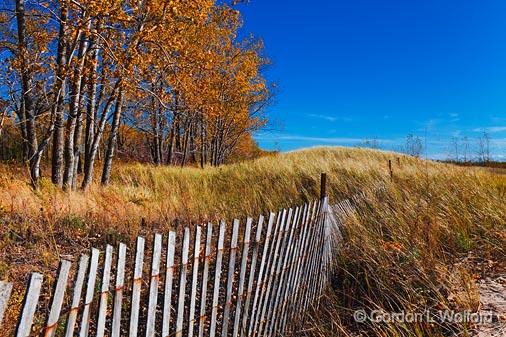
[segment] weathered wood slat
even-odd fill
[[[255,273],[259,248],[259,245],[261,241],[264,217],[260,216],[256,231],[255,240],[251,260],[251,265],[249,269],[249,273],[247,290],[246,299],[244,305],[244,312],[241,325],[240,334],[241,337],[245,336],[247,329],[248,320],[249,316],[250,308],[251,297],[253,289],[253,285],[255,277]]]
[[[287,248],[289,240],[289,233],[293,225],[294,219],[298,211],[297,207],[295,211],[290,208],[284,229],[282,235],[280,249],[276,255],[276,260],[273,266],[274,273],[271,282],[269,282],[267,296],[268,300],[264,308],[266,308],[265,315],[261,321],[260,330],[260,335],[268,336],[270,327],[273,322],[274,318],[273,316],[281,282],[282,274],[282,270],[284,259],[286,256]],[[270,286],[272,292],[268,291]]]
[[[201,245],[201,227],[196,225],[195,232],[193,248],[193,255],[192,278],[190,300],[189,316],[188,323],[188,330],[187,337],[193,337],[195,325],[195,312],[197,296],[197,288],[199,268],[199,264]]]
[[[146,337],[154,337],[155,335],[156,312],[158,295],[158,291],[160,275],[160,265],[162,245],[162,235],[156,233],[154,237],[153,247],[153,251],[151,265],[150,285],[149,289],[148,310],[146,328]]]
[[[86,274],[87,268],[88,270],[89,256],[87,255],[82,255],[80,259],[79,264],[78,271],[76,275],[74,285],[73,284],[74,290],[72,300],[71,307],[68,318],[67,323],[65,335],[67,337],[73,337],[77,319],[77,316],[81,299],[82,291]]]
[[[100,294],[100,300],[98,312],[97,327],[96,337],[103,337],[105,332],[105,326],[106,320],[108,299],[109,293],[111,268],[112,264],[113,247],[107,244],[106,249],[102,281],[101,289]]]
[[[2,323],[5,312],[7,308],[8,302],[9,301],[12,290],[13,284],[9,282],[0,281],[0,328],[2,325]]]
[[[92,303],[95,291],[95,286],[100,253],[98,249],[92,248],[91,252],[91,256],[90,269],[88,275],[88,280],[87,285],[84,305],[79,334],[80,337],[87,337],[89,330],[90,312],[91,308],[90,307]]]
[[[234,279],[235,271],[235,266],[238,244],[239,220],[235,219],[233,223],[232,236],[230,245],[228,273],[227,277],[226,294],[224,307],[224,311],[222,323],[222,337],[227,337],[228,333],[229,320],[232,303],[232,295]]]
[[[30,277],[28,288],[23,301],[23,307],[16,331],[16,337],[27,337],[30,335],[34,317],[38,303],[39,298],[42,286],[43,278],[42,274],[38,273],[32,273]]]
[[[259,312],[258,308],[262,298],[262,293],[264,289],[264,272],[267,268],[266,265],[269,259],[271,250],[275,243],[274,240],[271,240],[271,234],[274,238],[277,233],[277,229],[279,226],[281,215],[280,211],[277,216],[276,224],[274,230],[274,234],[272,234],[272,229],[276,214],[272,213],[270,215],[268,223],[266,237],[264,243],[260,265],[259,272],[257,279],[255,293],[252,306],[250,323],[249,324],[247,336],[252,336],[256,323]]]
[[[140,302],[142,282],[142,273],[143,271],[144,257],[145,239],[142,237],[138,237],[136,245],[135,264],[134,269],[132,290],[131,309],[130,314],[129,337],[136,337],[138,333],[138,327],[140,308]]]
[[[271,292],[272,285],[275,274],[277,264],[276,264],[278,257],[280,247],[283,240],[285,229],[285,225],[287,213],[286,208],[282,213],[279,231],[275,241],[275,245],[269,257],[270,261],[268,264],[268,272],[266,280],[266,284],[262,287],[263,301],[259,301],[259,310],[260,314],[257,318],[255,324],[254,335],[260,336],[261,334],[262,328],[265,321],[264,321],[270,299],[269,297]],[[292,210],[290,209],[289,214],[291,215]]]
[[[220,286],[222,264],[224,243],[225,229],[225,223],[222,221],[220,224],[218,241],[217,246],[216,253],[215,268],[214,281],[211,314],[209,337],[214,337],[216,334],[216,330],[218,310],[218,302],[219,298]]]
[[[301,220],[300,221],[299,232],[291,263],[291,268],[287,287],[283,298],[281,319],[279,325],[275,331],[282,336],[285,332],[287,319],[291,314],[292,306],[297,305],[296,300],[296,295],[300,287],[298,281],[299,273],[301,269],[302,257],[305,250],[305,245],[304,245],[307,235],[307,226],[308,204],[305,204],[303,208]]]
[[[293,219],[289,229],[289,235],[288,240],[284,249],[281,254],[282,259],[280,272],[279,279],[276,289],[274,293],[274,303],[271,310],[271,314],[268,318],[268,322],[267,335],[272,336],[274,329],[275,325],[280,321],[281,316],[279,310],[280,302],[283,295],[287,287],[286,282],[287,284],[286,278],[288,274],[289,262],[290,257],[293,253],[293,249],[292,245],[294,236],[294,233],[297,228],[300,215],[300,209],[298,206],[295,210]]]
[[[162,325],[162,337],[168,337],[170,333],[171,304],[173,283],[174,267],[174,259],[175,247],[176,233],[170,230],[167,243],[168,247],[167,249],[166,266],[166,272],[164,294],[163,312]]]
[[[209,223],[207,226],[206,239],[205,251],[203,273],[202,272],[201,293],[200,312],[199,323],[199,327],[198,336],[203,337],[205,328],[206,316],[207,289],[208,283],[209,261],[211,257],[212,246],[212,224]]]
[[[187,270],[189,251],[190,232],[187,226],[184,231],[183,246],[182,244],[180,271],[179,289],[177,314],[176,323],[176,337],[182,336],[183,332],[183,325],[185,304],[186,286]]]
[[[252,222],[252,218],[247,218],[245,231],[243,239],[242,252],[240,268],[239,281],[237,295],[236,311],[235,313],[233,331],[232,336],[235,337],[239,335],[239,329],[243,298],[244,286],[246,276],[247,266],[247,260],[249,251],[251,231]],[[254,270],[254,266],[250,266],[251,269]]]
[[[126,246],[124,243],[120,243],[118,249],[118,255],[116,273],[115,289],[114,300],[114,304],[112,318],[111,337],[120,337],[121,327],[122,306],[123,302],[125,268],[126,260]]]
[[[64,298],[71,266],[71,261],[61,260],[54,290],[52,297],[52,302],[50,312],[48,317],[44,334],[45,337],[53,337],[56,331],[57,325],[59,320]]]

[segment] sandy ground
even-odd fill
[[[480,280],[478,285],[480,294],[481,312],[484,313],[491,313],[493,318],[493,322],[484,322],[478,326],[477,336],[482,337],[506,337],[506,273],[497,277],[491,278],[485,278]]]

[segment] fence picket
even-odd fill
[[[188,337],[193,337],[194,328],[195,322],[195,311],[197,296],[198,270],[199,272],[199,262],[201,246],[201,226],[196,226],[195,232],[193,254],[192,278],[190,300],[190,309],[188,323]]]
[[[218,304],[220,288],[220,284],[222,264],[224,243],[225,227],[225,223],[222,221],[220,224],[218,241],[217,245],[215,265],[215,270],[213,291],[212,306],[211,317],[209,337],[214,337],[216,334],[216,329],[218,309]]]
[[[295,212],[290,207],[287,219],[281,235],[281,243],[279,249],[276,254],[274,262],[271,271],[273,271],[272,278],[268,284],[268,288],[265,305],[264,306],[265,315],[262,315],[259,331],[260,336],[268,335],[268,331],[271,321],[277,296],[279,293],[279,285],[281,281],[281,272],[283,261],[283,257],[286,256],[286,249],[288,242],[288,232],[292,228],[293,220],[292,216]],[[270,294],[272,289],[272,295]],[[261,333],[265,331],[265,333]]]
[[[30,335],[34,317],[40,294],[43,280],[43,276],[38,273],[32,273],[30,277],[28,288],[24,298],[22,311],[18,325],[16,333],[16,337],[27,337]]]
[[[211,248],[212,240],[212,224],[209,223],[207,226],[206,241],[205,249],[204,264],[202,276],[201,289],[201,301],[200,306],[199,327],[198,336],[203,337],[204,333],[206,318],[206,309],[207,295],[208,279],[209,265],[209,261],[211,257],[211,253],[212,247]]]
[[[251,232],[252,218],[248,218],[246,222],[246,227],[244,236],[243,241],[239,280],[237,296],[236,310],[234,319],[234,323],[232,336],[235,337],[238,335],[242,305],[242,301],[244,289],[245,278],[247,266],[247,261],[249,249]],[[251,269],[254,270],[254,266],[251,266]]]
[[[229,255],[229,261],[227,281],[226,290],[226,294],[222,324],[222,337],[226,337],[228,334],[229,319],[232,302],[232,296],[233,286],[235,271],[235,266],[237,249],[239,226],[239,220],[235,219],[233,223],[232,237],[231,239]]]
[[[145,239],[142,237],[138,237],[137,240],[136,247],[135,264],[134,269],[132,290],[131,309],[130,314],[129,337],[136,337],[138,333],[138,326],[140,306],[140,302],[142,281],[142,277],[144,258],[144,253]]]
[[[176,233],[170,230],[167,243],[168,248],[167,249],[166,273],[164,295],[163,313],[162,324],[162,337],[168,337],[170,333],[170,327],[171,305],[173,283],[174,265],[174,261],[175,245]]]
[[[265,289],[263,300],[259,304],[260,315],[255,323],[255,331],[255,335],[261,335],[262,329],[270,298],[271,289],[276,268],[276,264],[279,252],[280,246],[283,240],[285,228],[285,224],[287,212],[285,208],[282,213],[279,231],[277,236],[274,248],[270,255],[271,262],[267,279],[267,283],[263,289]],[[288,212],[289,216],[291,216],[291,208]]]
[[[55,288],[54,292],[52,297],[53,299],[44,334],[45,337],[53,337],[55,333],[64,299],[66,289],[71,266],[71,261],[61,260]]]
[[[90,311],[90,307],[93,300],[95,289],[96,278],[100,253],[98,249],[92,248],[91,253],[91,258],[90,269],[88,275],[88,279],[86,292],[83,312],[81,322],[81,326],[79,334],[80,337],[87,337],[89,331]]]
[[[110,280],[110,276],[112,261],[113,247],[110,245],[106,245],[106,252],[104,264],[104,269],[103,273],[101,290],[100,295],[100,302],[98,312],[97,328],[96,337],[102,337],[104,336],[106,317],[107,305],[108,301]]]
[[[116,279],[115,288],[114,303],[112,321],[111,333],[111,337],[119,337],[121,330],[121,322],[122,308],[124,285],[125,266],[126,260],[126,246],[124,243],[120,243],[118,249],[118,256],[116,272]]]
[[[156,311],[158,295],[159,277],[159,272],[161,256],[162,244],[162,235],[156,233],[154,237],[150,280],[149,294],[148,305],[148,311],[146,327],[146,337],[154,337],[155,335]]]
[[[87,255],[81,255],[79,265],[74,284],[74,289],[71,307],[68,318],[67,323],[65,335],[67,337],[73,337],[80,303],[81,299],[82,291],[86,274],[87,268],[88,270],[89,256]]]
[[[241,337],[245,336],[248,320],[249,310],[251,298],[255,276],[256,265],[259,247],[259,244],[261,240],[264,217],[260,216],[256,231],[255,241],[253,250],[252,254],[251,263],[249,270],[248,284],[246,298],[244,305],[244,312],[241,325],[240,334]]]
[[[180,267],[179,293],[178,298],[178,305],[176,323],[176,337],[182,336],[183,332],[183,324],[185,304],[186,286],[187,270],[189,250],[190,232],[187,226],[184,231],[184,236],[181,255],[182,257]]]
[[[259,308],[263,297],[263,293],[265,289],[264,284],[265,279],[268,275],[263,271],[267,270],[269,264],[271,252],[273,249],[276,240],[270,240],[272,235],[274,238],[277,234],[282,212],[278,212],[277,217],[276,224],[274,227],[274,233],[271,234],[274,221],[276,215],[273,213],[270,214],[267,231],[266,238],[264,244],[261,261],[259,273],[257,280],[256,288],[251,313],[251,317],[247,335],[252,337],[255,327],[256,329],[257,318],[260,312]]]
[[[5,312],[7,308],[8,301],[9,301],[12,290],[13,284],[9,282],[0,281],[0,328],[2,325],[2,323]]]

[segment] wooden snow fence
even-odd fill
[[[138,237],[135,246],[130,249],[121,242],[116,248],[108,244],[103,251],[93,248],[74,263],[62,259],[48,295],[44,293],[44,276],[36,272],[30,275],[15,333],[17,337],[34,336],[97,337],[142,336],[187,336],[191,337],[216,336],[280,336],[295,333],[308,306],[316,305],[326,286],[333,267],[333,254],[342,240],[341,220],[353,211],[353,205],[361,195],[329,207],[327,198],[298,207],[287,209],[256,219],[249,218],[243,223],[235,219],[231,225],[224,223],[184,228],[181,232],[171,231],[165,235],[155,234],[148,242],[142,237]],[[2,321],[12,290],[12,284],[0,281],[0,333],[2,329]]]

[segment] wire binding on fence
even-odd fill
[[[326,196],[322,200],[270,214],[266,222],[262,216],[256,221],[249,217],[242,227],[240,220],[233,220],[231,235],[225,222],[221,222],[215,234],[212,224],[184,228],[182,233],[170,232],[165,240],[163,234],[155,234],[148,250],[144,238],[138,236],[134,252],[128,253],[127,245],[120,243],[116,251],[108,244],[105,249],[105,256],[101,259],[99,249],[93,248],[90,255],[82,255],[77,264],[62,259],[48,305],[39,305],[44,276],[35,272],[31,275],[25,294],[15,333],[17,337],[25,337],[34,334],[48,336],[64,335],[69,337],[78,332],[80,337],[95,336],[184,336],[281,336],[297,330],[299,318],[310,305],[317,305],[333,271],[333,257],[343,239],[342,225],[345,218],[354,212],[355,205],[366,196],[360,193],[329,207]],[[12,283],[0,281],[0,331],[13,287]],[[127,254],[134,258],[133,270],[128,269]],[[145,254],[151,257],[150,266],[144,263]],[[175,321],[170,320],[174,312]]]

